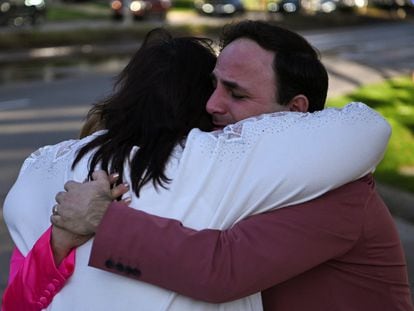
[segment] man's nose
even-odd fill
[[[209,114],[213,115],[214,114],[223,114],[226,112],[224,103],[223,102],[223,97],[218,87],[217,87],[212,94],[209,99],[206,105],[206,110]]]

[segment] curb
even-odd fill
[[[98,45],[92,44],[87,44],[71,46],[47,47],[22,50],[5,53],[0,53],[0,64],[45,60],[49,60],[67,58],[77,56],[90,57],[116,55],[129,55],[137,50],[141,42],[131,42],[132,43]]]

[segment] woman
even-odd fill
[[[18,283],[30,282],[26,277],[27,258],[35,260],[33,251],[39,243],[46,241],[39,238],[48,227],[55,194],[60,191],[67,180],[83,181],[97,168],[119,173],[119,180],[130,184],[131,206],[156,214],[179,219],[187,226],[195,228],[226,228],[247,215],[306,201],[371,171],[380,160],[389,136],[389,127],[378,114],[361,104],[350,105],[342,110],[330,109],[313,114],[289,113],[275,113],[248,119],[226,127],[223,131],[205,132],[212,128],[208,116],[203,109],[212,89],[209,75],[214,65],[215,56],[199,40],[188,38],[168,39],[164,37],[158,40],[147,41],[121,74],[116,92],[96,108],[107,130],[99,132],[78,141],[69,141],[41,149],[25,161],[22,170],[5,203],[5,218],[13,238],[24,259],[5,295],[5,311],[9,306],[15,310],[25,301],[34,310],[44,308],[51,310],[261,310],[260,293],[229,303],[215,305],[196,301],[162,289],[90,268],[87,264],[91,245],[91,240],[76,249],[76,264],[73,251],[67,256],[69,249],[62,252],[64,258],[55,274],[42,273],[40,266],[35,275],[42,279],[45,287],[53,283],[53,276],[60,274],[61,278],[53,288],[30,288],[30,293],[20,292]],[[323,168],[325,172],[323,177],[314,179]],[[156,210],[160,206],[169,206],[168,210]],[[318,138],[310,143],[310,133]],[[71,270],[74,263],[76,268],[72,275]],[[43,186],[33,191],[36,184]]]
[[[130,141],[130,146],[140,144],[148,149],[138,157],[140,162],[146,165],[149,160],[148,154],[156,154],[159,158],[158,165],[162,168],[176,144],[182,141],[185,134],[195,127],[208,131],[212,129],[210,117],[205,111],[205,103],[213,90],[209,75],[214,68],[216,56],[210,46],[210,40],[193,38],[172,38],[170,34],[158,28],[147,35],[141,47],[118,77],[113,94],[101,103],[97,104],[89,113],[81,134],[84,137],[106,127],[119,128],[117,139]],[[18,287],[17,282],[23,282],[20,287],[27,287],[27,281],[15,277],[25,260],[31,264],[31,268],[37,264],[40,269],[50,268],[46,273],[55,273],[55,282],[48,282],[43,289],[53,293],[60,289],[74,268],[74,252],[67,253],[73,246],[86,240],[54,227],[52,236],[50,227],[35,245],[38,256],[23,256],[20,252],[24,247],[16,248],[12,256],[9,282],[11,285],[6,291],[3,303],[4,310],[39,310],[45,307],[43,298],[51,298],[40,294],[37,299],[30,297],[13,303],[7,308],[13,289]],[[80,141],[74,140],[60,143],[56,158],[65,157],[65,153],[71,152],[70,145],[83,145],[101,135],[94,135]],[[24,163],[22,173],[32,161],[37,162],[36,157],[51,146],[36,151]],[[130,125],[135,129],[122,127],[125,117],[130,117],[131,113],[137,116]],[[157,167],[152,170],[154,178],[165,179],[162,170],[157,171]],[[160,127],[152,118],[159,117],[158,121],[164,122]],[[129,134],[137,134],[139,141],[133,137],[128,137]],[[163,145],[154,143],[156,139],[163,141]],[[67,167],[61,167],[61,173],[66,172]],[[53,248],[53,257],[49,244],[49,238]],[[45,262],[45,257],[54,262]],[[61,245],[66,239],[67,245]],[[152,114],[144,112],[150,110]],[[122,149],[122,153],[128,152]],[[60,243],[56,244],[57,239]]]

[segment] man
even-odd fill
[[[90,259],[91,266],[160,286],[194,298],[211,302],[224,302],[262,291],[264,310],[365,310],[412,310],[405,260],[399,238],[389,212],[375,191],[372,176],[367,176],[307,203],[247,218],[226,231],[208,230],[197,231],[182,227],[179,222],[150,215],[128,208],[124,203],[111,203],[112,199],[126,191],[122,184],[110,191],[109,182],[101,173],[95,173],[96,181],[82,185],[71,181],[65,186],[68,192],[57,194],[58,214],[51,217],[54,224],[79,234],[96,234]],[[315,52],[303,38],[288,31],[259,22],[243,22],[229,28],[224,35],[223,48],[212,75],[216,88],[207,104],[207,110],[213,117],[214,124],[219,128],[251,116],[279,110],[312,111],[322,109],[326,98],[327,75]]]

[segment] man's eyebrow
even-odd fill
[[[236,82],[223,80],[222,82],[223,84],[224,85],[229,88],[234,89],[240,89],[241,87]]]
[[[223,80],[221,80],[221,83],[228,88],[232,89],[236,89],[242,91],[246,91],[247,93],[247,90],[246,90],[237,83],[233,81]],[[217,81],[217,78],[215,74],[213,73],[210,74],[212,80],[215,81]]]

